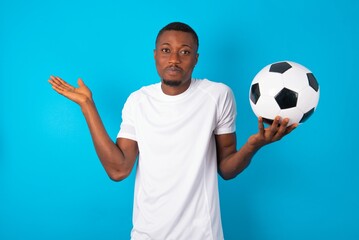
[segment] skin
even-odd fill
[[[127,177],[131,172],[139,152],[138,146],[136,141],[122,138],[118,138],[115,144],[111,139],[105,129],[94,102],[90,90],[80,78],[78,81],[78,87],[72,86],[59,77],[54,76],[50,76],[49,82],[54,90],[79,105],[83,113],[90,131],[93,142],[98,156],[109,177],[115,181],[120,181]],[[168,95],[177,95],[182,93],[187,90],[190,85],[192,73],[199,56],[197,52],[198,47],[191,34],[178,31],[165,31],[158,39],[154,53],[157,71],[162,81],[161,86],[164,93]],[[247,142],[237,151],[236,133],[217,135],[215,136],[217,151],[218,172],[225,179],[231,179],[235,177],[247,167],[255,154],[261,147],[279,140],[291,132],[297,125],[286,126],[290,120],[284,119],[276,118],[271,126],[265,128],[261,117],[258,118],[258,132],[248,138]]]
[[[193,36],[189,33],[178,31],[164,31],[158,38],[154,52],[154,56],[156,64],[157,71],[162,81],[162,89],[165,94],[170,95],[177,95],[182,93],[187,90],[190,85],[193,70],[198,60],[199,55],[197,52],[198,48]],[[174,83],[177,86],[173,86]]]
[[[80,78],[78,81],[78,87],[76,88],[66,82],[59,77],[51,76],[49,82],[55,91],[73,101],[80,106],[88,125],[95,149],[100,160],[105,170],[110,178],[115,181],[119,181],[124,179],[130,174],[138,154],[138,149],[137,142],[128,139],[118,138],[116,143],[113,142],[106,131],[93,100],[91,91]]]

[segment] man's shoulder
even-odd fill
[[[196,79],[198,86],[199,89],[211,95],[218,95],[227,94],[227,93],[232,91],[230,87],[224,83],[220,82],[213,81],[208,79]]]
[[[129,98],[135,99],[139,99],[143,97],[144,96],[146,96],[154,94],[158,91],[160,87],[160,83],[154,83],[149,85],[143,86],[140,88],[134,91],[130,94]]]

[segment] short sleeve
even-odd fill
[[[218,135],[232,133],[236,131],[236,115],[237,115],[235,98],[234,97],[232,90],[228,87],[226,86],[224,90],[225,90],[223,94],[221,94],[218,102],[217,109],[217,125],[214,131],[214,134]]]
[[[125,138],[137,141],[135,123],[134,119],[135,119],[135,110],[134,106],[136,105],[135,97],[131,94],[126,101],[122,110],[122,121],[120,127],[119,134],[118,132],[117,138]]]

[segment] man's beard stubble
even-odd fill
[[[162,79],[163,84],[164,84],[171,87],[177,87],[181,85],[181,81],[171,80]]]

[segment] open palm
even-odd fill
[[[89,100],[92,100],[92,94],[90,90],[84,83],[81,79],[78,79],[78,83],[79,87],[77,88],[69,84],[63,80],[59,77],[54,76],[50,76],[49,82],[52,86],[53,89],[60,94],[77,103],[80,105],[85,102]]]
[[[295,129],[298,125],[299,124],[293,124],[289,126],[287,126],[289,119],[287,118],[281,119],[281,117],[277,116],[269,127],[265,128],[264,129],[263,118],[259,116],[258,120],[259,132],[251,136],[248,140],[249,143],[254,146],[261,147],[263,146],[279,140],[281,139]]]

